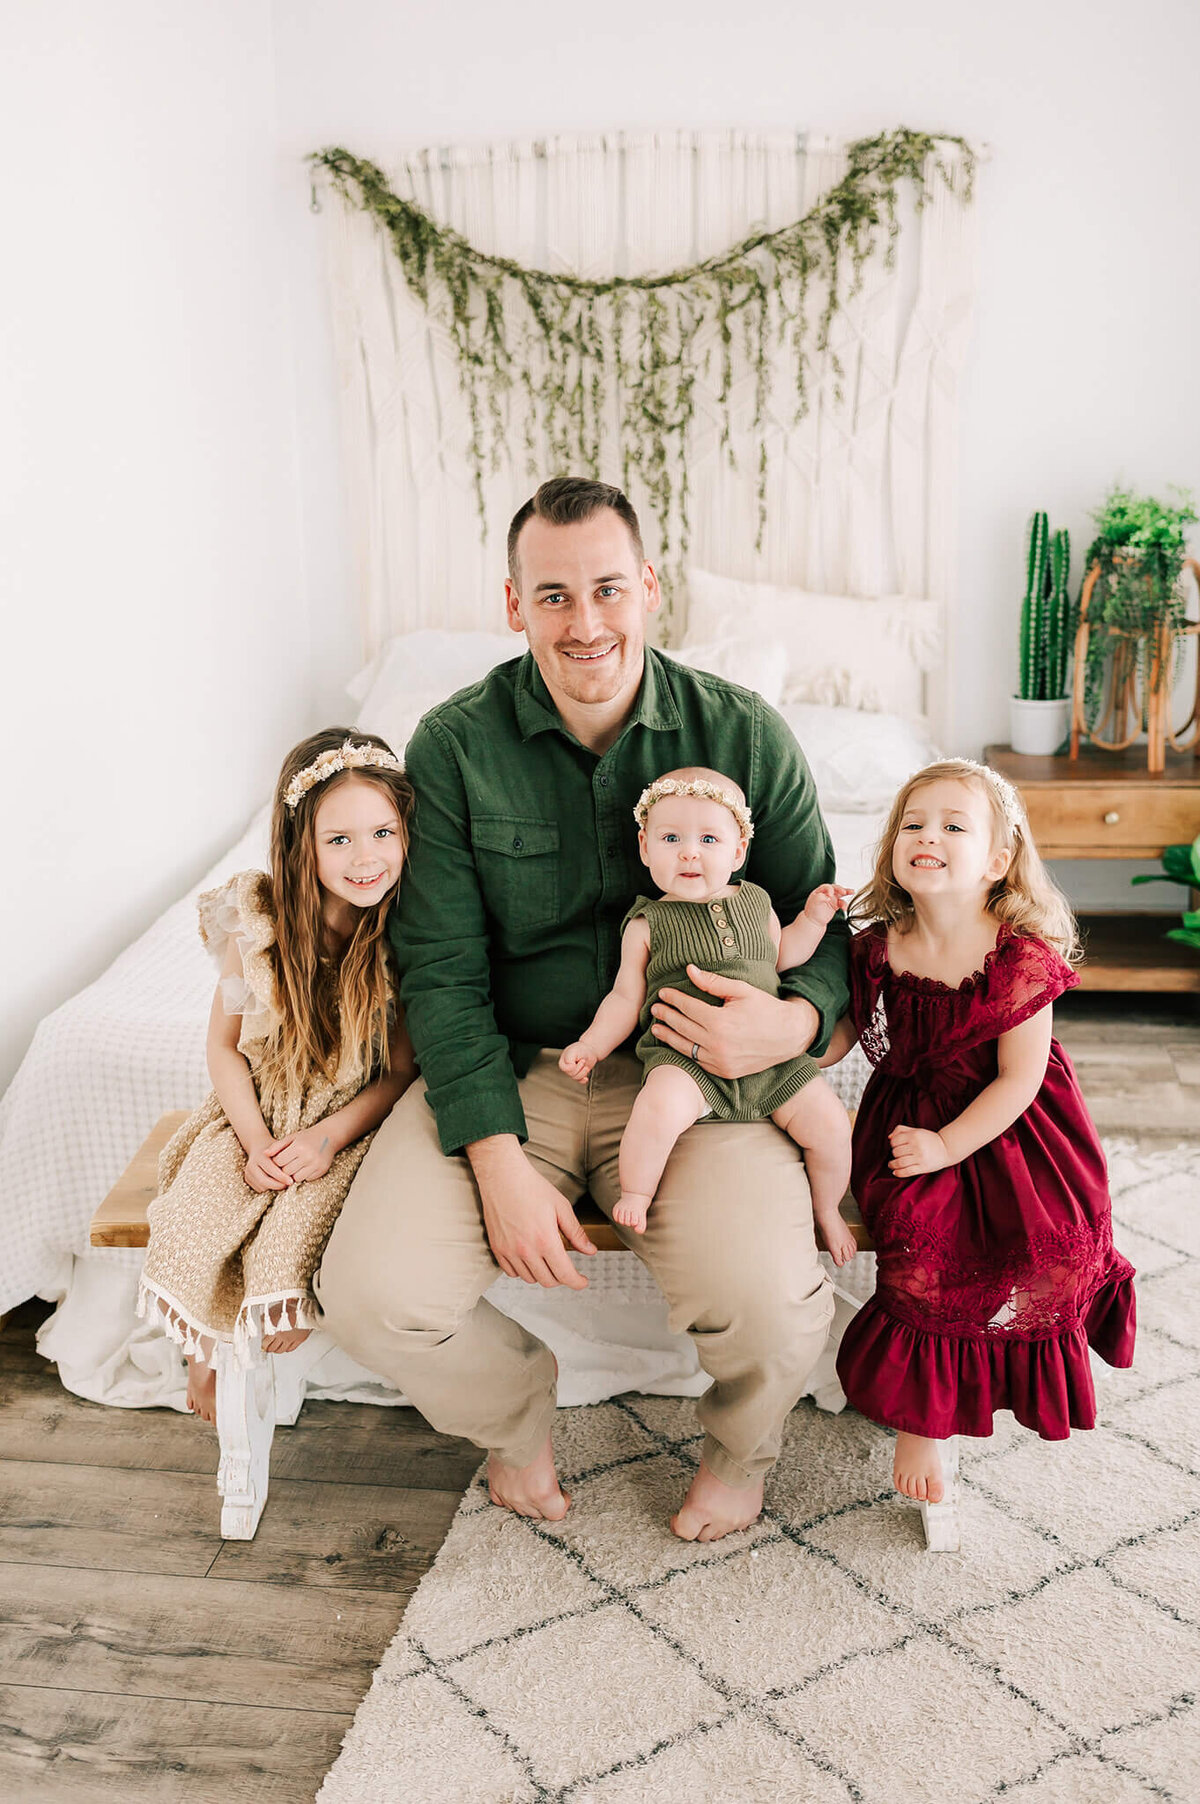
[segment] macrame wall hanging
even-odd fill
[[[698,437],[716,438],[722,462],[736,474],[745,544],[761,555],[771,512],[772,460],[823,391],[831,417],[845,406],[843,348],[869,327],[857,320],[849,339],[838,327],[861,303],[865,270],[891,271],[904,212],[969,208],[977,158],[965,140],[902,129],[848,144],[837,151],[837,171],[800,215],[780,225],[777,194],[766,224],[689,263],[629,271],[617,245],[613,270],[583,270],[506,254],[499,206],[490,207],[482,235],[439,219],[434,201],[472,174],[456,153],[422,153],[429,191],[418,199],[422,171],[414,158],[391,179],[375,164],[336,147],[312,157],[351,213],[364,216],[382,236],[407,294],[451,353],[465,414],[462,453],[483,532],[497,538],[495,478],[507,471],[514,506],[544,475],[567,470],[617,481],[654,515],[647,530],[669,598],[692,548]],[[383,367],[389,330],[397,360],[404,351],[394,295],[372,324],[361,316],[351,354],[342,340],[347,381],[362,382],[376,440],[383,416],[408,406]],[[883,384],[891,382],[900,332],[885,327]],[[623,222],[634,206],[609,186],[610,223]],[[510,241],[528,237],[529,202],[512,222]],[[376,520],[372,556],[377,567],[385,522]],[[360,468],[376,489],[369,449]],[[936,295],[932,335],[944,325]],[[872,574],[850,573],[859,593]],[[354,281],[363,289],[361,250]],[[748,183],[744,211],[756,205]]]

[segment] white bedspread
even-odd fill
[[[133,1407],[184,1407],[184,1367],[178,1351],[155,1327],[137,1322],[134,1302],[142,1252],[92,1249],[87,1243],[91,1215],[164,1110],[194,1107],[209,1089],[203,1045],[215,976],[196,929],[195,895],[238,870],[266,864],[266,811],[195,889],[169,909],[90,986],[45,1019],[0,1106],[0,1241],[7,1253],[0,1276],[0,1314],[36,1293],[60,1304],[38,1337],[42,1353],[56,1361],[66,1388],[98,1401]],[[665,1394],[699,1394],[706,1384],[689,1341],[668,1331],[664,1302],[636,1257],[604,1253],[587,1262],[588,1292],[542,1292],[502,1278],[488,1295],[543,1337],[559,1357],[563,1404],[595,1402],[629,1389]],[[306,1376],[307,1394],[392,1403],[401,1399],[321,1337]],[[879,819],[862,815],[828,815],[842,882],[860,884]],[[839,1321],[870,1288],[874,1258],[860,1255],[840,1285]],[[858,1052],[829,1075],[852,1106],[866,1077]],[[812,1393],[829,1408],[841,1402],[829,1355],[813,1378]]]

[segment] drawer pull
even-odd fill
[[[1114,810],[1110,810],[1105,813],[1103,818],[1106,825],[1113,825],[1118,823],[1120,819],[1119,811]]]

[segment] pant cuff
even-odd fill
[[[761,1463],[755,1471],[749,1471],[737,1464],[711,1435],[706,1435],[703,1443],[702,1460],[715,1477],[733,1488],[746,1488],[758,1483],[773,1462],[768,1460]]]

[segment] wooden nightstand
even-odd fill
[[[984,761],[1007,777],[1021,792],[1037,847],[1044,859],[1158,859],[1166,845],[1190,842],[1200,831],[1200,760],[1193,754],[1168,753],[1165,772],[1152,776],[1147,771],[1144,745],[1119,754],[1083,750],[1075,762],[1065,756],[1020,755],[1003,745],[986,747]],[[1174,923],[1167,916],[1132,912],[1079,916],[1088,957],[1080,970],[1081,989],[1200,992],[1200,952],[1165,938],[1166,929]],[[1181,913],[1186,892],[1177,886]]]

